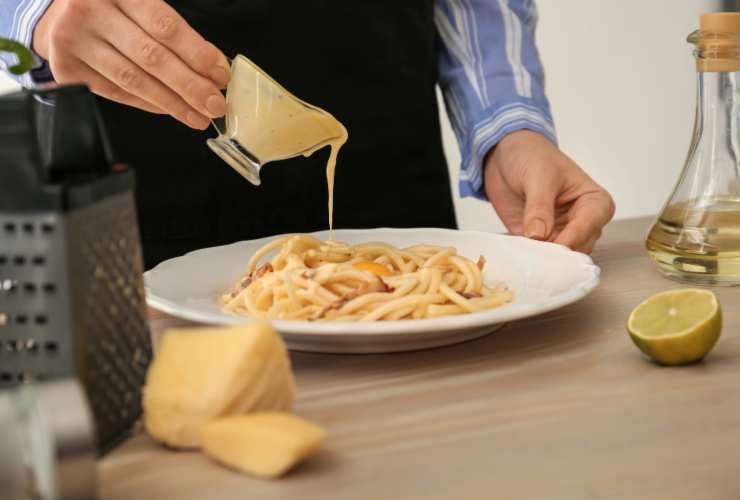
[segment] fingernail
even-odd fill
[[[210,122],[207,118],[193,111],[190,111],[187,116],[187,120],[188,124],[194,128],[201,130],[205,130],[208,126]]]
[[[228,84],[230,79],[230,73],[229,68],[218,65],[211,70],[210,75],[211,80],[221,88],[225,88]]]
[[[546,224],[540,219],[533,219],[526,225],[525,236],[528,238],[541,240],[546,237]]]
[[[206,105],[206,109],[208,110],[212,117],[220,117],[226,114],[227,109],[226,102],[223,96],[215,94],[207,98]]]

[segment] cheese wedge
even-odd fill
[[[224,328],[203,328],[172,330],[165,333],[156,356],[148,371],[143,400],[146,430],[156,439],[172,447],[191,448],[199,446],[201,427],[214,418],[253,411],[259,401],[269,400],[266,394],[275,393],[275,407],[267,408],[260,404],[259,409],[285,409],[285,394],[288,393],[291,404],[294,396],[294,383],[286,348],[278,334],[266,323],[256,323],[248,325]]]
[[[293,374],[289,366],[289,356],[280,359],[277,367],[275,371],[269,374],[269,378],[271,385],[269,389],[264,391],[261,397],[255,402],[251,410],[252,412],[273,410],[278,411],[290,411],[292,408],[296,392]],[[285,364],[288,364],[287,370]]]
[[[316,453],[325,439],[326,435],[325,431],[316,425],[291,414],[278,412],[262,412],[247,415],[228,417],[211,421],[203,427],[201,437],[202,448],[206,455],[223,464],[245,473],[266,478],[279,477],[303,460]]]

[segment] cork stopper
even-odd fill
[[[700,22],[700,30],[705,32],[722,33],[731,33],[740,34],[740,12],[721,12],[717,13],[706,13],[701,15]]]
[[[702,72],[735,72],[740,71],[740,12],[721,12],[717,13],[704,13],[700,19],[700,30],[690,36],[688,40],[697,45],[697,71]]]

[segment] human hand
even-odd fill
[[[220,90],[227,85],[229,78],[229,65],[225,56],[212,44],[203,39],[176,11],[162,0],[54,0],[39,22],[34,32],[33,47],[38,54],[49,62],[56,81],[60,83],[85,83],[94,92],[111,100],[151,112],[171,115],[181,122],[193,128],[204,129],[208,127],[210,118],[224,116],[227,104]]]
[[[555,242],[584,253],[590,253],[601,234],[603,228],[614,216],[615,206],[610,194],[595,182],[574,162],[541,134],[523,129],[508,135],[486,156],[484,180],[486,194],[502,220],[511,233],[535,239]]]

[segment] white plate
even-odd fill
[[[599,269],[588,256],[571,251],[563,246],[500,234],[442,229],[381,229],[367,230],[335,230],[334,239],[352,244],[381,240],[402,248],[423,243],[444,246],[455,246],[462,255],[475,260],[482,254],[488,262],[483,275],[488,285],[502,280],[514,291],[514,301],[500,308],[478,313],[434,319],[377,322],[371,323],[287,321],[274,321],[273,325],[283,336],[289,348],[297,350],[340,353],[369,353],[413,350],[452,344],[483,336],[512,321],[533,316],[559,308],[577,301],[592,291],[599,283]],[[243,323],[250,319],[221,312],[216,299],[244,273],[249,257],[272,237],[199,250],[164,262],[144,274],[148,305],[172,315],[205,324],[223,325]],[[327,238],[326,231],[311,234],[322,240]]]

